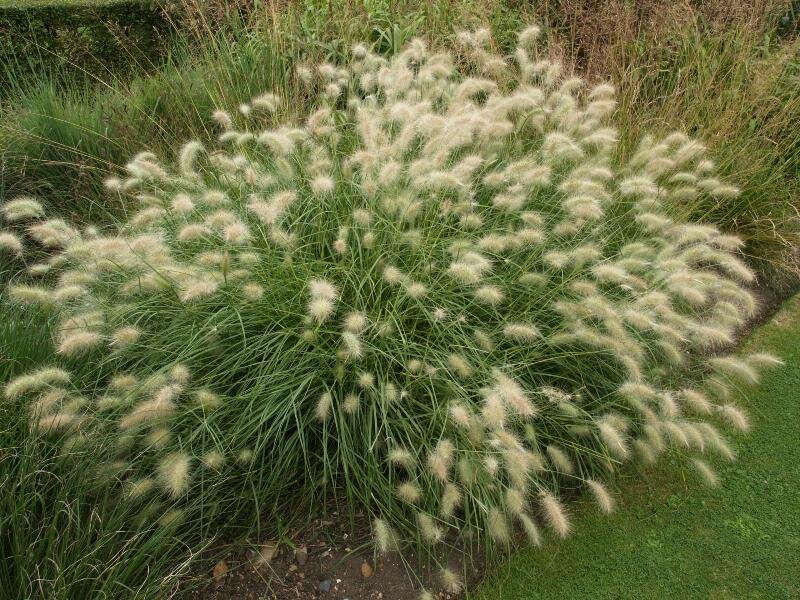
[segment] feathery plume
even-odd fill
[[[762,352],[754,353],[748,355],[745,360],[749,366],[756,368],[770,368],[782,366],[785,364],[783,360],[768,353]]]
[[[541,334],[535,326],[529,324],[519,323],[507,323],[503,329],[503,334],[510,339],[519,342],[529,342],[534,341],[541,337]]]
[[[177,498],[183,495],[188,488],[189,480],[190,459],[186,454],[179,452],[175,452],[167,455],[158,463],[158,476],[161,483],[167,493],[173,498]]]
[[[345,316],[343,323],[343,330],[356,334],[360,334],[367,328],[368,322],[366,317],[363,313],[357,312],[351,312]]]
[[[453,457],[455,448],[452,442],[448,439],[442,439],[437,444],[435,448],[428,454],[428,465],[430,470],[433,475],[443,482],[447,482],[450,469],[452,465]]]
[[[111,345],[114,347],[119,349],[126,348],[137,342],[141,335],[140,330],[135,327],[130,326],[126,327],[123,327],[113,332],[111,336]]]
[[[191,303],[213,295],[218,290],[218,282],[207,279],[189,280],[183,287],[180,293],[180,298],[183,303]]]
[[[324,279],[313,279],[309,281],[309,292],[312,297],[325,299],[331,301],[335,301],[338,297],[338,290],[334,284]]]
[[[526,508],[526,502],[523,494],[520,490],[513,488],[507,488],[505,494],[505,506],[510,513],[518,516],[523,515]]]
[[[449,369],[459,377],[462,378],[467,378],[471,376],[474,370],[467,360],[462,355],[456,354],[450,354],[447,358],[447,362]]]
[[[440,514],[446,518],[451,516],[455,510],[455,508],[459,506],[462,500],[462,495],[460,490],[455,484],[448,482],[445,486],[441,499],[440,506]]]
[[[575,468],[571,460],[564,451],[554,445],[547,445],[546,450],[549,458],[552,463],[561,473],[572,474],[575,472]]]
[[[495,542],[501,544],[507,544],[510,538],[507,520],[505,516],[501,510],[495,507],[489,509],[487,517],[487,529],[490,535]]]
[[[587,479],[586,482],[595,499],[602,512],[608,514],[614,511],[614,503],[613,499],[604,485],[596,480]]]
[[[432,517],[425,513],[421,512],[417,514],[417,519],[422,539],[428,543],[438,543],[443,537],[443,532],[435,523]]]
[[[31,197],[24,196],[11,199],[4,203],[2,210],[5,220],[11,223],[26,220],[38,219],[44,217],[44,210],[42,206],[38,201]]]
[[[62,369],[54,367],[46,367],[32,373],[18,376],[7,383],[5,387],[5,394],[7,398],[12,399],[18,398],[28,393],[40,390],[48,387],[68,384],[70,381],[70,374]]]
[[[351,414],[357,412],[360,404],[360,399],[358,395],[354,393],[350,393],[345,395],[342,407],[346,414]]]
[[[22,242],[18,236],[8,231],[0,231],[0,250],[6,250],[15,255],[21,255],[23,250],[23,246]]]
[[[383,519],[377,518],[373,522],[373,528],[376,546],[379,554],[385,554],[391,550],[394,546],[393,539],[393,535],[387,523]]]
[[[612,423],[607,420],[600,420],[597,425],[602,441],[613,455],[622,461],[628,457],[629,451],[623,435]]]
[[[315,407],[315,416],[318,421],[325,422],[329,418],[332,406],[332,397],[329,392],[325,392],[319,398]]]
[[[563,507],[557,498],[551,492],[541,492],[540,501],[543,513],[549,525],[559,537],[563,538],[567,536],[570,530],[570,525],[566,514]]]
[[[415,465],[416,461],[413,455],[408,450],[401,448],[395,448],[389,451],[388,459],[391,463],[409,470]]]
[[[452,594],[459,594],[463,588],[463,584],[459,576],[451,570],[447,568],[443,568],[440,572],[440,577],[444,590]]]
[[[57,348],[57,353],[67,356],[74,356],[88,351],[95,348],[102,343],[103,339],[99,333],[88,331],[77,331],[62,338]]]
[[[757,371],[745,361],[740,360],[733,356],[728,356],[724,357],[716,357],[709,359],[710,366],[717,371],[734,378],[743,384],[754,385],[758,383],[759,379]]]
[[[530,517],[525,514],[519,514],[518,518],[522,524],[529,542],[534,546],[541,546],[541,537],[538,528]]]
[[[397,497],[410,504],[414,504],[418,503],[422,495],[421,491],[418,486],[410,482],[401,483],[397,488]]]
[[[692,462],[697,472],[708,487],[715,487],[719,485],[719,478],[712,468],[704,460],[695,458]]]
[[[492,285],[484,285],[475,290],[475,298],[479,301],[483,303],[495,306],[503,302],[505,295],[499,287]]]
[[[489,392],[484,397],[483,406],[481,412],[481,417],[483,422],[486,427],[494,429],[503,429],[506,419],[506,409],[501,397],[497,393]]]
[[[197,176],[195,169],[195,165],[198,155],[202,152],[203,148],[202,144],[198,141],[190,141],[182,146],[179,156],[179,165],[182,175],[192,178]]]
[[[345,351],[345,357],[351,359],[358,359],[362,357],[364,353],[361,341],[357,335],[349,331],[344,331],[341,336]]]
[[[66,412],[60,412],[58,413],[44,416],[39,419],[37,425],[38,430],[44,433],[49,433],[70,428],[80,421],[80,418],[74,414]]]
[[[358,377],[358,385],[363,389],[368,390],[374,388],[375,383],[375,379],[373,374],[369,372],[361,372]]]
[[[717,408],[719,411],[722,417],[729,422],[732,426],[741,431],[745,432],[749,430],[750,426],[749,420],[744,412],[737,407],[731,404],[727,404]]]

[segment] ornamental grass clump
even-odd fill
[[[389,60],[356,45],[350,65],[300,66],[296,77],[315,107],[303,120],[281,120],[288,100],[266,93],[232,113],[218,110],[219,144],[186,143],[172,165],[145,151],[132,159],[124,177],[106,182],[134,208],[115,231],[81,230],[61,220],[45,220],[29,198],[7,204],[5,214],[17,233],[2,238],[5,249],[19,254],[23,241],[57,249],[52,258],[29,271],[55,282],[54,287],[11,284],[10,297],[50,306],[58,315],[55,347],[63,360],[7,384],[7,401],[28,401],[33,428],[62,435],[65,448],[98,452],[99,476],[147,515],[167,513],[203,494],[221,518],[251,496],[263,510],[284,499],[336,497],[371,515],[380,552],[414,541],[437,548],[457,540],[483,547],[505,547],[519,530],[538,545],[542,526],[563,537],[572,529],[563,496],[586,486],[604,513],[615,507],[605,482],[626,461],[653,461],[668,448],[678,449],[706,482],[717,483],[705,456],[734,457],[719,427],[747,428],[747,418],[732,402],[737,388],[757,383],[759,369],[779,362],[763,354],[742,358],[720,355],[757,304],[745,288],[754,275],[735,254],[741,242],[709,225],[673,221],[669,207],[702,195],[723,203],[738,191],[718,179],[702,145],[681,133],[646,139],[624,160],[616,150],[614,89],[605,83],[590,89],[537,52],[537,27],[524,30],[513,58],[496,57],[483,30],[458,36],[458,56],[432,52],[418,39]],[[461,587],[457,574],[443,570],[446,588]],[[83,369],[96,364],[94,379],[60,370]]]

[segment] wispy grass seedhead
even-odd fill
[[[101,383],[72,382],[65,370],[43,369],[6,384],[7,401],[31,400],[41,431],[79,431],[97,444],[100,460],[127,465],[117,476],[129,494],[173,506],[196,486],[226,505],[253,488],[266,507],[300,487],[316,500],[319,486],[371,515],[380,552],[416,539],[432,545],[458,538],[504,547],[518,526],[538,545],[540,520],[561,538],[571,530],[560,496],[586,484],[605,513],[614,505],[601,480],[634,455],[651,463],[669,444],[687,453],[733,454],[710,421],[747,429],[747,418],[728,398],[737,385],[757,383],[758,369],[780,363],[768,355],[706,357],[732,341],[735,328],[757,308],[743,285],[753,276],[736,255],[737,240],[708,225],[680,222],[662,206],[673,195],[726,201],[738,192],[716,178],[702,146],[679,132],[660,139],[645,137],[629,158],[618,153],[613,86],[587,87],[537,51],[538,28],[528,28],[512,58],[491,54],[486,31],[460,35],[464,60],[429,52],[419,39],[389,60],[358,45],[349,65],[298,69],[297,78],[316,105],[304,122],[282,122],[283,106],[292,100],[266,92],[232,113],[216,111],[218,144],[186,143],[171,164],[146,151],[134,157],[109,189],[130,199],[132,215],[113,232],[82,231],[60,219],[46,220],[34,199],[9,201],[3,212],[11,232],[0,234],[0,247],[16,252],[21,234],[57,254],[30,272],[57,273],[57,287],[13,285],[10,298],[52,306],[60,322],[56,347],[67,365],[98,356]],[[84,399],[46,403],[38,396],[55,388]],[[454,572],[442,572],[446,588],[462,587]]]

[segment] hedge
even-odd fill
[[[166,45],[167,24],[156,0],[81,0],[77,2],[65,2],[56,0],[40,1],[4,2],[0,0],[0,63],[8,65],[17,65],[27,69],[65,64],[92,72],[100,66],[105,69],[129,65],[133,61],[146,64],[157,59]]]

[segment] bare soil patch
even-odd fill
[[[412,578],[409,566],[417,567],[417,558],[412,552],[402,556],[394,552],[376,559],[370,538],[368,524],[351,532],[349,521],[334,513],[330,520],[316,519],[308,529],[291,533],[291,544],[278,545],[271,541],[261,542],[243,550],[232,551],[215,565],[207,583],[188,594],[192,600],[287,600],[292,599],[345,600],[418,600],[422,584]],[[435,597],[443,600],[458,597],[444,592],[440,592]]]

